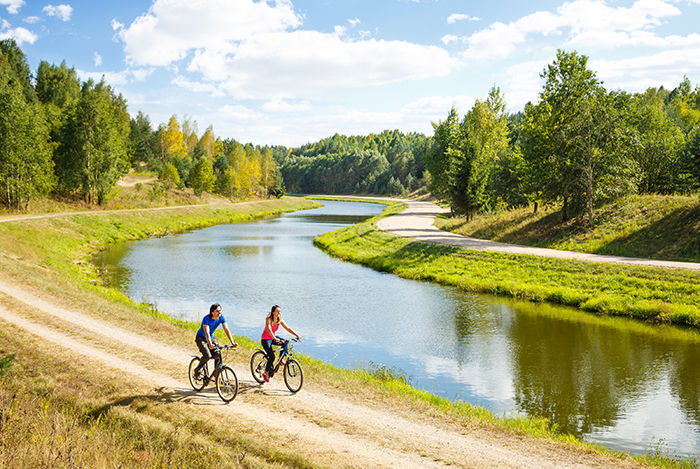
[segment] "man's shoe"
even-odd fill
[[[269,377],[267,373],[263,373],[263,378],[266,383],[269,383]]]

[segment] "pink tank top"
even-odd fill
[[[265,328],[262,335],[262,340],[267,340],[274,339],[274,337],[270,336],[269,332],[268,331],[266,326]],[[279,324],[271,324],[271,328],[274,334],[275,332],[275,335],[279,327]]]

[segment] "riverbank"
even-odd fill
[[[308,376],[303,392],[290,396],[279,382],[261,387],[248,378],[247,363],[253,342],[240,337],[241,348],[230,357],[241,383],[241,394],[230,406],[223,406],[212,393],[194,394],[187,385],[184,369],[192,350],[192,335],[195,325],[167,318],[147,305],[137,305],[112,289],[106,288],[89,261],[91,254],[110,243],[168,234],[310,206],[310,202],[286,199],[245,204],[214,205],[136,212],[94,213],[0,223],[0,356],[16,356],[3,380],[0,402],[8,423],[2,427],[3,460],[0,467],[74,464],[100,468],[122,464],[126,467],[326,467],[443,467],[450,464],[460,467],[638,467],[638,461],[623,455],[613,455],[563,436],[555,435],[541,419],[498,419],[485,410],[439,398],[411,389],[406,383],[381,373],[340,370],[305,357],[303,363]]]
[[[497,252],[424,243],[378,231],[373,225],[379,221],[375,219],[357,225],[323,235],[315,240],[317,246],[332,255],[342,259],[415,280],[432,281],[470,291],[539,302],[543,301],[570,306],[592,313],[628,317],[648,321],[700,328],[700,272],[615,264]],[[382,218],[384,224],[387,216],[401,212],[407,206],[402,202],[390,203]],[[408,228],[403,236],[409,236],[417,228]]]

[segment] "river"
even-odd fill
[[[158,238],[116,245],[96,260],[109,273],[112,283],[134,300],[150,302],[171,316],[199,322],[211,303],[220,303],[233,333],[259,339],[269,307],[279,303],[285,321],[304,337],[296,350],[336,366],[365,369],[370,363],[388,367],[408,375],[413,385],[444,397],[484,406],[498,415],[523,414],[548,417],[561,430],[635,455],[660,446],[672,455],[700,456],[700,339],[699,333],[616,318],[604,318],[566,308],[499,299],[429,283],[407,280],[332,258],[312,246],[314,237],[382,213],[383,206],[377,204],[322,201],[324,207],[249,223],[216,226],[167,238]]]

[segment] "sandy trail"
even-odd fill
[[[203,393],[195,393],[188,384],[185,369],[195,348],[180,348],[161,343],[76,311],[54,306],[52,302],[6,281],[0,281],[0,292],[53,319],[41,324],[0,306],[0,320],[22,328],[52,343],[123,373],[128,373],[164,392],[171,392],[192,405],[206,405],[208,411],[234,416],[240,420],[278,432],[329,454],[333,460],[352,467],[381,468],[436,468],[449,466],[483,468],[549,468],[636,467],[634,463],[587,455],[576,456],[546,444],[536,448],[515,438],[495,439],[487,434],[466,434],[426,423],[422,423],[385,411],[357,404],[329,395],[304,389],[295,396],[288,392],[280,378],[262,386],[252,380],[246,370],[236,369],[242,390],[236,399],[228,405],[222,403],[209,386]],[[82,336],[99,334],[115,345],[153,354],[153,369],[157,369],[159,361],[166,360],[182,367],[181,377],[175,378],[119,357],[110,348],[89,343]],[[256,396],[255,403],[247,402],[246,397],[254,392]],[[272,404],[281,400],[285,403],[282,407]],[[319,418],[327,424],[318,425]]]

